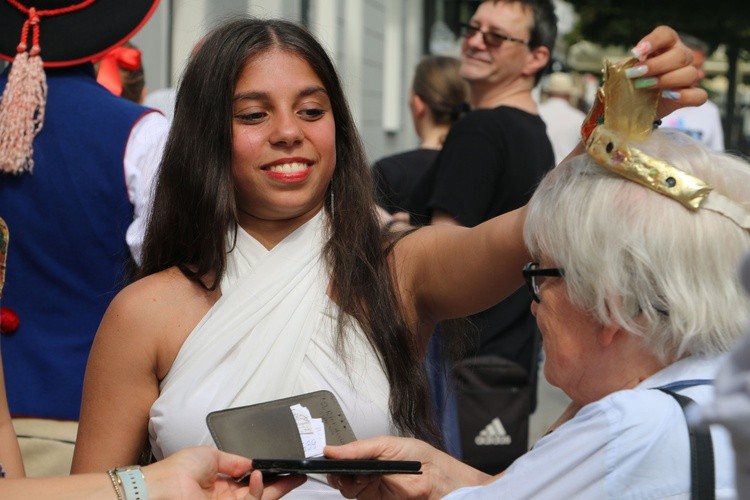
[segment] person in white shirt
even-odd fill
[[[724,137],[720,111],[717,105],[708,99],[703,105],[694,107],[687,107],[679,109],[662,119],[662,127],[677,129],[686,133],[707,145],[715,151],[724,151]],[[708,47],[705,42],[690,35],[680,34],[681,39],[693,52],[693,64],[700,72],[702,77],[705,60],[708,54]]]
[[[555,158],[555,165],[559,164],[565,157],[578,143],[580,139],[580,127],[585,117],[584,113],[571,104],[571,99],[576,98],[579,94],[573,78],[569,73],[555,72],[543,79],[541,90],[546,99],[538,107],[539,113],[547,128],[547,134],[552,145]]]

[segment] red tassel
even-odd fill
[[[93,4],[95,0],[84,0],[79,3],[55,9],[46,9],[37,11],[35,7],[27,7],[18,0],[6,0],[23,14],[28,16],[22,27],[20,41],[3,95],[0,99],[0,171],[19,175],[26,171],[33,172],[33,140],[43,127],[47,93],[46,79],[40,54],[40,17],[60,15],[81,10]],[[27,53],[29,33],[31,36],[31,48]]]
[[[33,172],[33,140],[42,128],[45,110],[47,90],[46,79],[40,55],[32,52],[19,52],[13,62],[6,87],[0,102],[0,171],[16,174],[21,174],[26,171]]]

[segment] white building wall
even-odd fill
[[[353,116],[362,134],[362,121],[364,101],[365,73],[366,64],[364,60],[364,49],[366,45],[365,39],[368,31],[373,23],[369,21],[365,26],[365,9],[378,0],[345,0],[343,12],[342,38],[343,42],[339,47],[339,52],[337,56],[339,62],[337,66],[340,74]]]
[[[338,55],[339,39],[338,33],[340,25],[338,13],[341,12],[341,6],[342,0],[313,0],[310,5],[309,20],[309,28],[315,35],[328,52],[329,56],[336,64]]]

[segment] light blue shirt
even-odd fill
[[[617,498],[622,499],[690,498],[690,452],[687,426],[682,409],[672,397],[657,390],[647,390],[677,381],[696,379],[713,379],[725,356],[715,358],[686,358],[665,368],[644,381],[634,389],[618,391],[582,408],[575,417],[538,441],[532,450],[516,460],[499,479],[486,486],[462,488],[448,495],[445,499],[560,499],[564,498],[587,499]],[[711,426],[714,450],[717,498],[735,498],[734,479],[734,455],[728,434],[723,427]],[[709,384],[674,391],[691,398],[701,405],[712,401],[714,389]]]

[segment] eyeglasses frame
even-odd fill
[[[491,31],[485,31],[480,29],[480,28],[469,23],[459,23],[459,29],[463,37],[468,39],[479,33],[481,33],[484,44],[489,47],[500,47],[506,41],[514,42],[523,44],[530,47],[530,40],[523,39],[501,34]],[[491,40],[487,38],[491,36],[496,38],[498,40]]]
[[[522,272],[528,289],[534,301],[540,304],[539,290],[539,286],[537,286],[535,278],[540,276],[549,277],[564,277],[565,275],[564,269],[560,268],[540,268],[538,262],[529,262],[523,267]]]

